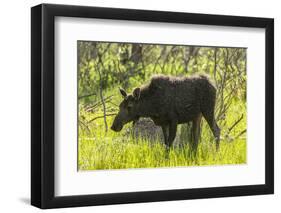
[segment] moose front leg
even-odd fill
[[[162,125],[161,127],[163,132],[164,139],[164,143],[167,147],[168,145],[168,126],[166,125]]]
[[[167,144],[169,148],[171,147],[175,138],[177,130],[177,121],[171,121],[169,125],[169,131],[168,142]]]

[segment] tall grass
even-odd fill
[[[189,141],[183,125],[179,127],[178,133],[180,140],[180,144],[175,146],[168,152],[166,151],[162,141],[158,140],[154,141],[150,141],[145,139],[137,139],[128,134],[124,134],[126,128],[130,128],[130,124],[126,125],[124,129],[118,133],[109,130],[105,134],[103,119],[97,119],[96,122],[93,122],[88,130],[81,128],[79,130],[78,165],[79,170],[96,170],[115,169],[138,168],[150,168],[165,167],[188,166],[216,165],[235,164],[242,164],[246,163],[246,140],[245,135],[235,137],[242,129],[246,127],[246,119],[244,119],[232,130],[231,135],[227,134],[228,128],[222,129],[222,138],[219,152],[216,151],[214,138],[205,121],[203,121],[201,137],[196,156],[192,155],[189,146]],[[245,105],[237,103],[229,111],[228,118],[223,125],[226,127],[234,123],[237,118],[238,113],[245,112]],[[112,123],[113,117],[108,117],[107,120],[109,125]]]

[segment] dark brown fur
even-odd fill
[[[120,91],[124,98],[120,105],[120,110],[113,123],[111,129],[115,131],[120,131],[125,124],[132,121],[136,121],[141,117],[149,117],[153,120],[155,124],[162,127],[165,143],[167,147],[171,147],[172,144],[176,135],[177,125],[180,124],[192,121],[193,125],[192,129],[193,133],[193,141],[192,146],[194,150],[197,150],[198,141],[200,133],[200,124],[202,116],[205,118],[213,133],[216,139],[216,147],[219,148],[220,130],[214,118],[214,112],[216,97],[216,89],[207,76],[202,75],[191,77],[175,77],[160,75],[153,76],[149,84],[135,89],[132,94],[127,95],[127,94],[124,90],[120,89]]]

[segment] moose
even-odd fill
[[[203,116],[207,122],[216,140],[216,150],[219,150],[220,136],[220,129],[215,120],[214,113],[216,98],[216,89],[207,75],[200,75],[188,77],[177,77],[162,75],[157,75],[152,77],[149,83],[133,90],[132,94],[127,94],[124,89],[120,88],[120,92],[124,99],[119,106],[119,111],[115,118],[111,127],[112,130],[117,132],[121,131],[124,125],[130,122],[135,122],[142,117],[150,117],[156,125],[162,128],[164,138],[164,142],[168,150],[172,145],[176,135],[177,129],[177,125],[185,123],[192,122],[192,139],[191,148],[196,152],[200,135],[200,125],[202,117]]]

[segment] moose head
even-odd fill
[[[138,110],[140,95],[141,92],[140,88],[135,88],[132,93],[133,94],[127,94],[125,90],[121,88],[120,87],[120,92],[123,97],[123,101],[120,103],[119,107],[119,111],[115,118],[111,127],[112,130],[117,132],[121,131],[124,125],[130,122],[134,121],[134,122],[138,120],[139,118]]]

